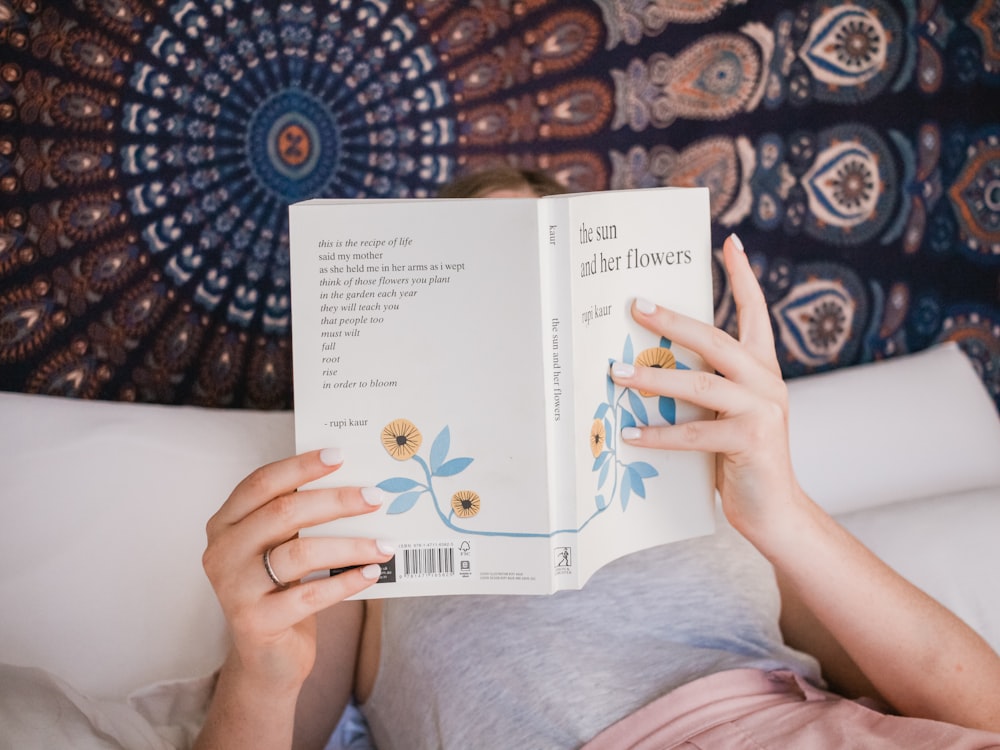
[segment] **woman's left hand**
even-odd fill
[[[792,468],[789,449],[787,390],[781,376],[765,300],[739,239],[733,234],[724,243],[723,253],[736,304],[739,335],[738,339],[713,326],[639,299],[633,303],[632,314],[641,325],[700,355],[716,373],[693,370],[645,368],[616,362],[612,367],[612,378],[621,386],[663,394],[704,407],[716,413],[717,418],[680,424],[626,429],[621,436],[632,445],[673,450],[696,450],[717,453],[717,485],[729,523],[746,535],[752,535],[781,514],[782,505],[802,497]]]
[[[793,626],[799,646],[818,654],[809,644],[820,644],[833,658],[824,659],[824,668],[839,675],[857,675],[901,714],[1000,731],[1000,713],[995,698],[1000,678],[1000,658],[974,630],[882,562],[805,495],[794,474],[789,449],[787,391],[780,374],[764,297],[738,240],[732,235],[724,244],[724,261],[731,281],[738,314],[738,339],[710,325],[640,300],[633,303],[633,316],[643,326],[702,356],[715,373],[613,365],[612,376],[619,385],[678,398],[716,411],[717,419],[623,430],[622,435],[630,444],[663,449],[708,451],[717,453],[717,484],[727,519],[770,560],[782,585],[783,628],[786,610],[804,613]]]

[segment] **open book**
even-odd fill
[[[699,453],[658,451],[627,446],[618,438],[622,427],[704,418],[701,410],[669,398],[617,388],[608,375],[612,360],[663,367],[704,368],[700,358],[636,325],[628,310],[637,295],[710,323],[713,309],[708,191],[701,188],[654,188],[519,199],[311,200],[290,206],[295,433],[298,452],[335,445],[344,449],[345,465],[316,485],[378,485],[387,495],[381,510],[315,527],[305,533],[378,538],[396,545],[396,554],[362,598],[468,593],[527,594],[581,587],[600,566],[629,552],[713,531],[714,456]]]

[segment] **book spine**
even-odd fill
[[[539,239],[541,271],[546,314],[543,324],[546,332],[544,358],[546,378],[547,434],[550,515],[553,533],[551,540],[552,591],[578,588],[575,559],[577,554],[576,479],[573,442],[575,435],[572,374],[573,370],[571,313],[572,307],[571,267],[568,216],[569,204],[567,195],[539,200]]]

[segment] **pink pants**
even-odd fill
[[[673,747],[688,750],[842,750],[848,748],[868,750],[981,750],[1000,747],[1000,734],[964,728],[937,721],[887,715],[811,686],[792,672],[737,669],[710,675],[676,689],[609,727],[584,746],[583,750],[666,750]]]

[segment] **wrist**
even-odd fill
[[[296,707],[301,686],[293,681],[277,682],[260,671],[246,668],[241,662],[235,650],[231,651],[220,671],[206,719],[194,746],[198,750],[206,749],[216,750],[291,747],[294,738]]]
[[[239,694],[245,701],[263,702],[277,710],[288,706],[293,710],[309,671],[301,673],[297,671],[291,672],[287,670],[270,668],[259,659],[244,660],[236,650],[232,650],[222,668],[219,682],[226,681],[231,692]]]
[[[803,545],[808,546],[810,539],[816,539],[816,534],[821,532],[829,517],[796,483],[787,491],[782,493],[763,508],[756,508],[751,514],[745,511],[729,514],[732,525],[766,557],[774,564],[785,558],[801,554]]]

